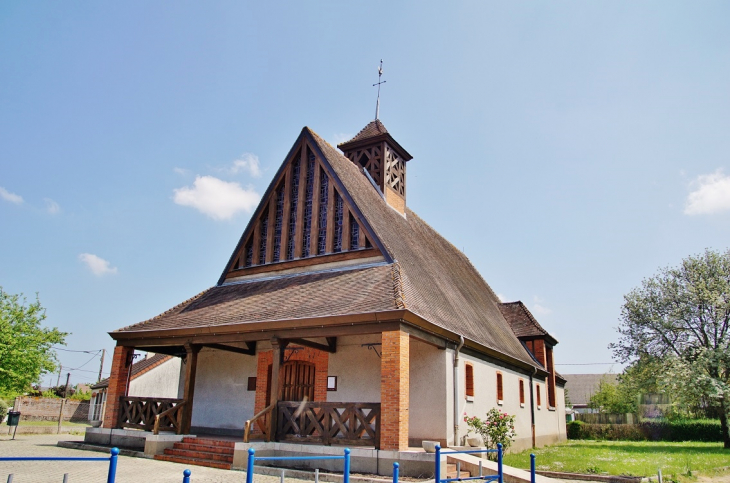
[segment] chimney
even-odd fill
[[[356,164],[362,167],[368,173],[383,195],[386,203],[399,212],[405,215],[406,197],[406,163],[413,158],[389,133],[380,120],[376,119],[363,128],[353,139],[338,145],[346,157]]]

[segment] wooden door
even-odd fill
[[[300,401],[305,400],[310,401],[314,401],[315,369],[314,364],[303,361],[288,361],[281,366],[281,401]]]

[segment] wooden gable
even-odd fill
[[[380,244],[323,155],[306,133],[306,128],[273,180],[247,227],[220,281],[246,275],[359,258],[367,258],[381,255]]]

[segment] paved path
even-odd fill
[[[184,469],[188,468],[192,472],[191,483],[245,483],[245,473],[240,471],[223,470],[147,459],[119,456],[116,481],[120,483],[181,483]],[[105,483],[108,472],[108,462],[4,462],[0,461],[0,483],[5,483],[9,474],[14,474],[13,483],[62,483],[64,473],[69,473],[68,483]],[[14,441],[4,435],[0,437],[0,456],[33,456],[102,457],[102,453],[56,447],[57,441],[83,441],[83,436],[63,434],[59,435],[18,435]],[[279,483],[280,477],[255,474],[253,483]],[[286,478],[287,483],[313,483],[291,478]]]

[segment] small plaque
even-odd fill
[[[327,379],[327,390],[330,391],[336,391],[337,389],[337,376],[328,376]]]

